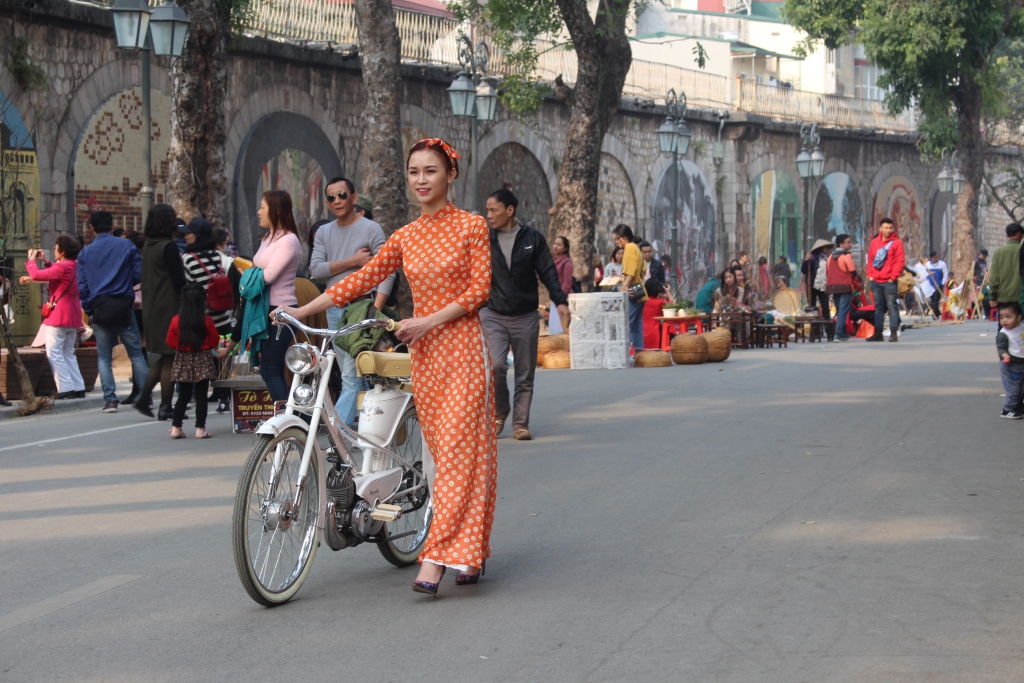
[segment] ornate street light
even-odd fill
[[[938,187],[940,192],[947,193],[947,241],[945,257],[947,261],[951,260],[953,235],[956,219],[954,198],[963,192],[966,186],[967,180],[959,170],[959,163],[957,151],[944,148],[941,153],[943,168],[937,178]]]
[[[183,9],[170,0],[166,0],[153,11],[149,23],[151,34],[154,54],[159,57],[166,57],[177,58],[181,56],[190,23]]]
[[[820,178],[825,172],[825,155],[821,150],[821,137],[818,133],[818,123],[805,123],[800,125],[800,153],[796,155],[796,171],[804,181],[804,237],[807,244],[807,251],[810,251],[814,236],[811,229],[811,186],[816,178]]]
[[[448,89],[453,114],[458,117],[466,117],[470,119],[471,131],[471,146],[469,170],[469,204],[471,212],[478,212],[478,121],[493,121],[497,100],[496,83],[494,79],[485,77],[490,57],[490,50],[487,44],[481,39],[474,50],[471,40],[464,34],[459,36],[457,43],[459,62],[462,69]]]
[[[494,119],[498,97],[495,79],[489,77],[481,78],[481,82],[476,89],[476,116],[479,121],[490,121]]]
[[[455,81],[454,80],[448,89],[453,114],[458,117],[466,117],[475,116],[475,112],[476,88],[465,71],[460,71]]]
[[[130,52],[146,49],[146,42],[151,13],[146,0],[118,0],[111,9],[118,48]]]
[[[152,179],[151,51],[159,57],[177,58],[181,56],[190,22],[182,9],[171,0],[167,0],[155,10],[150,10],[145,0],[117,0],[111,10],[118,47],[124,51],[132,58],[141,53],[140,84],[142,92],[142,128],[145,141],[143,146],[144,180],[140,195],[144,221],[152,205],[153,195]]]
[[[672,269],[669,275],[673,290],[677,290],[678,254],[678,229],[679,219],[678,204],[679,156],[686,154],[692,135],[685,123],[684,118],[686,107],[686,95],[681,90],[678,96],[673,88],[666,93],[666,119],[657,132],[660,152],[672,155],[673,180],[672,191],[671,244]]]

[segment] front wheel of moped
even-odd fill
[[[285,603],[295,595],[310,571],[318,544],[317,522],[321,500],[318,457],[314,453],[306,474],[302,497],[298,508],[292,509],[298,483],[297,478],[308,433],[300,429],[290,427],[277,436],[259,435],[242,471],[235,497],[232,525],[232,542],[236,567],[243,586],[251,598],[259,604],[270,607]]]

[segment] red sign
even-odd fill
[[[268,390],[262,389],[257,390],[249,389],[232,389],[232,401],[233,433],[251,433],[255,431],[260,423],[274,416],[274,403]]]

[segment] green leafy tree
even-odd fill
[[[924,155],[933,157],[945,146],[955,147],[968,185],[959,198],[951,259],[954,274],[970,273],[975,255],[975,230],[978,223],[979,191],[983,183],[985,142],[982,131],[986,112],[995,111],[1004,97],[998,87],[997,50],[1004,39],[1024,38],[1024,0],[786,0],[784,13],[789,22],[808,34],[798,50],[805,53],[819,43],[833,49],[854,41],[862,43],[869,58],[886,72],[879,78],[879,85],[889,90],[887,105],[895,113],[917,106],[923,115],[921,148]]]
[[[623,86],[632,61],[632,55],[626,30],[628,17],[644,11],[645,0],[599,0],[593,10],[587,0],[489,0],[485,5],[478,0],[460,0],[449,5],[459,19],[472,21],[479,30],[489,33],[494,46],[502,57],[505,74],[501,94],[503,105],[515,114],[524,115],[536,111],[546,91],[536,76],[536,67],[543,50],[571,49],[575,51],[578,64],[576,82],[568,88],[559,76],[555,82],[554,95],[572,108],[555,202],[551,210],[550,235],[565,235],[573,244],[574,271],[582,282],[590,282],[593,265],[601,144],[619,106]]]

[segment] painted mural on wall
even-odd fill
[[[614,240],[611,232],[617,224],[628,224],[637,235],[643,232],[638,224],[634,190],[626,170],[616,158],[603,152],[600,157],[600,168],[597,203],[597,223],[595,227],[595,249],[602,263],[608,263]]]
[[[772,264],[777,263],[781,255],[786,257],[792,271],[798,272],[798,265],[803,256],[803,235],[798,197],[795,187],[788,175],[781,171],[770,170],[760,174],[751,187],[751,216],[753,227],[753,260],[765,255]]]
[[[13,320],[13,331],[17,345],[27,345],[33,340],[40,323],[39,307],[43,299],[43,290],[39,284],[21,285],[17,283],[17,276],[24,275],[27,250],[40,247],[40,185],[37,154],[34,142],[19,112],[12,102],[0,90],[0,216],[0,238],[5,239],[4,260],[0,264],[0,274],[13,284],[9,304],[9,311]]]
[[[897,232],[904,241],[908,259],[916,255],[919,250],[928,250],[924,232],[924,211],[915,187],[910,180],[903,176],[892,176],[883,183],[874,197],[870,224],[872,228],[868,233],[873,235],[878,224],[883,217],[890,217],[896,226]]]
[[[308,239],[311,226],[320,220],[332,216],[326,207],[325,188],[327,180],[320,165],[313,157],[299,150],[284,150],[264,166],[257,187],[257,198],[262,197],[263,192],[271,190],[282,190],[288,192],[292,199],[294,216],[303,253],[300,264],[308,263]]]
[[[87,225],[89,213],[96,210],[110,211],[114,217],[114,227],[141,231],[144,224],[139,193],[143,185],[144,172],[143,151],[145,139],[142,129],[142,89],[136,88],[122,92],[106,101],[93,115],[85,127],[77,148],[74,167],[75,223],[80,234],[92,237]],[[165,202],[169,164],[167,160],[170,142],[170,124],[172,100],[160,91],[151,90],[151,111],[152,177],[155,204]]]
[[[823,239],[833,242],[838,234],[849,234],[853,238],[854,246],[853,253],[855,261],[859,262],[864,249],[865,229],[865,218],[862,203],[856,187],[851,178],[846,173],[837,172],[826,175],[818,188],[813,207],[812,223],[814,240]]]
[[[715,217],[714,189],[696,164],[686,160],[680,160],[677,174],[670,164],[662,174],[655,197],[651,233],[661,252],[671,254],[671,244],[673,181],[677,183],[679,254],[681,277],[679,284],[680,296],[692,300],[705,282],[713,276],[716,267],[714,251]]]
[[[501,144],[489,154],[480,169],[478,187],[478,205],[482,212],[488,196],[498,189],[507,189],[515,194],[519,202],[517,209],[517,217],[521,222],[529,224],[546,236],[550,219],[549,213],[552,203],[552,199],[547,177],[539,161],[525,146],[512,142]]]

